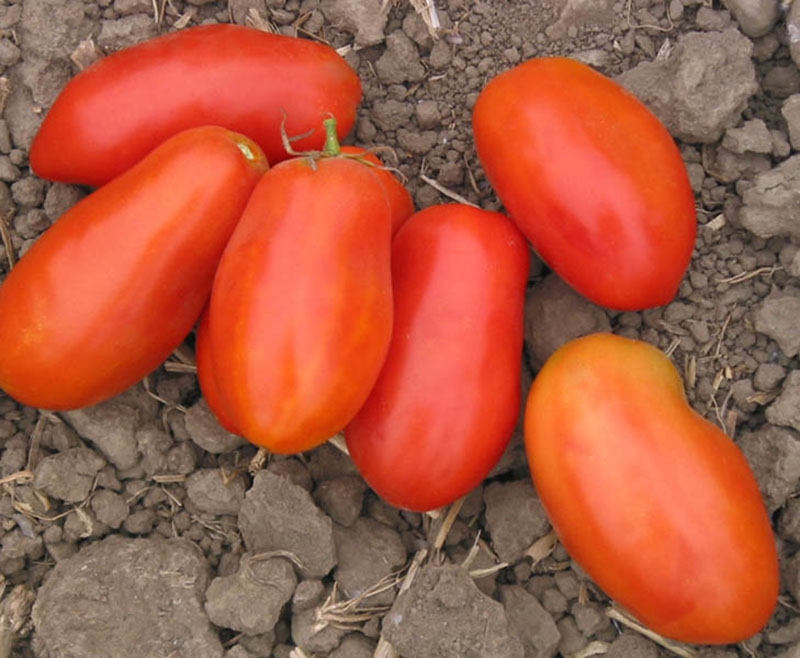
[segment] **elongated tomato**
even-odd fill
[[[659,306],[671,301],[687,268],[694,244],[697,225],[694,198],[680,153],[666,129],[645,106],[621,86],[577,61],[560,58],[541,58],[528,61],[491,79],[480,95],[474,109],[473,126],[477,152],[489,180],[503,204],[543,259],[569,284],[594,303],[614,309],[627,310]]]
[[[209,408],[221,426],[229,432],[242,436],[241,431],[224,406],[216,379],[216,370],[209,340],[207,334],[209,330],[209,317],[208,308],[206,307],[199,319],[196,331],[196,344],[195,355],[198,380],[202,394]]]
[[[251,192],[268,165],[257,145],[247,138],[215,126],[185,131],[164,143],[132,169],[89,196],[63,215],[25,254],[0,287],[0,387],[26,405],[58,410],[87,406],[119,394],[160,364],[190,331],[209,296],[216,265]]]
[[[779,583],[775,538],[755,479],[743,454],[728,436],[689,407],[678,373],[664,354],[649,344],[608,334],[596,334],[567,343],[548,360],[532,384],[525,412],[525,441],[534,483],[563,546],[606,593],[656,632],[676,640],[708,644],[736,643],[760,631],[776,606]]]
[[[231,25],[209,25],[180,30],[109,55],[76,76],[67,85],[49,111],[31,147],[30,160],[34,172],[46,179],[98,186],[120,174],[170,136],[188,128],[214,124],[242,133],[259,144],[272,164],[288,157],[280,139],[281,122],[290,138],[308,134],[292,142],[297,150],[321,148],[325,138],[320,124],[327,115],[336,116],[341,136],[351,130],[362,91],[356,72],[330,46],[306,40],[272,34],[246,27]]]
[[[399,231],[392,248],[392,270],[395,301],[395,326],[389,353],[377,382],[365,404],[345,430],[347,445],[356,466],[373,489],[392,505],[421,512],[449,504],[478,485],[500,458],[512,434],[519,411],[524,291],[528,275],[529,253],[524,237],[506,216],[462,205],[455,204],[430,207],[413,215]]]
[[[341,430],[366,399],[385,357],[392,329],[392,301],[390,264],[391,214],[384,187],[373,168],[345,157],[326,157],[318,160],[302,157],[277,164],[259,183],[222,257],[211,296],[208,336],[220,406],[246,439],[273,452],[290,453],[311,449]]]

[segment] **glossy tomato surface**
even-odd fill
[[[524,291],[529,270],[529,252],[524,237],[506,216],[462,205],[453,204],[430,207],[413,215],[395,236],[392,252],[392,271],[395,301],[394,332],[386,361],[369,399],[345,430],[348,449],[361,474],[377,493],[394,506],[421,512],[447,505],[477,486],[498,461],[512,434],[519,412]]]
[[[373,153],[359,146],[341,146],[341,153],[361,158],[372,165],[382,184],[390,206],[392,221],[392,234],[394,235],[405,222],[415,211],[414,203],[411,195],[403,183],[399,180],[394,172],[389,168]]]
[[[390,262],[391,212],[384,188],[374,168],[348,158],[332,157],[318,160],[302,157],[281,163],[269,171],[257,186],[223,256],[214,283],[209,312],[209,345],[221,407],[245,438],[276,453],[295,453],[317,446],[341,430],[366,399],[386,355],[392,328],[392,296]]]
[[[542,258],[568,283],[593,302],[613,309],[628,310],[659,306],[671,301],[687,268],[694,244],[697,225],[694,198],[681,155],[667,130],[647,108],[620,85],[573,59],[541,58],[528,61],[491,79],[480,95],[474,109],[473,126],[477,152],[489,180],[504,205]]]
[[[70,409],[94,404],[122,392],[158,366],[189,333],[209,296],[216,265],[252,190],[268,165],[257,145],[245,137],[215,126],[185,131],[164,143],[131,170],[82,200],[59,219],[18,262],[0,288],[0,388],[27,405],[54,410]]]
[[[551,521],[566,549],[606,593],[656,632],[676,640],[708,644],[734,643],[755,634],[766,624],[776,604],[779,582],[775,540],[758,486],[743,454],[730,438],[688,406],[679,375],[667,357],[650,344],[607,334],[596,334],[567,343],[548,360],[533,382],[525,412],[525,441],[533,479]]]
[[[67,85],[53,104],[32,144],[30,154],[31,167],[39,176],[53,180],[98,186],[120,174],[170,136],[191,127],[217,125],[245,134],[261,146],[271,164],[288,157],[281,142],[280,127],[283,120],[289,137],[312,133],[291,143],[297,151],[321,147],[325,138],[320,122],[330,114],[337,118],[341,137],[351,129],[362,91],[356,72],[330,46],[306,40],[277,35],[238,25],[207,25],[180,30],[111,54],[77,75]]]
[[[209,409],[214,415],[221,426],[227,431],[241,436],[242,433],[238,426],[230,416],[223,402],[216,379],[216,366],[211,352],[210,341],[208,337],[209,325],[209,317],[208,306],[201,315],[197,325],[195,347],[195,354],[198,382],[203,396]]]

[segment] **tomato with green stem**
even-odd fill
[[[185,129],[214,124],[245,134],[259,144],[272,164],[289,157],[280,136],[283,122],[296,150],[320,148],[325,141],[320,122],[328,115],[336,116],[341,137],[347,134],[354,124],[362,89],[357,74],[333,48],[322,43],[269,33],[244,26],[221,24],[187,28],[155,38],[107,56],[78,74],[68,83],[49,110],[30,148],[30,164],[37,175],[52,180],[98,186],[117,176],[170,136]]]
[[[657,633],[681,641],[706,644],[735,643],[755,634],[766,624],[777,603],[779,576],[775,537],[756,481],[742,452],[727,435],[688,406],[679,374],[665,354],[649,344],[609,334],[595,334],[569,342],[551,356],[533,382],[525,409],[525,441],[533,480],[557,534],[568,552],[609,596]]]
[[[395,325],[388,356],[369,398],[344,431],[348,449],[361,474],[375,491],[393,506],[423,512],[447,505],[477,486],[500,458],[512,434],[519,413],[524,298],[529,268],[529,251],[524,237],[506,216],[461,204],[432,206],[413,215],[396,234],[392,249]]]
[[[325,122],[329,138],[324,151],[281,162],[262,177],[219,263],[211,298],[206,336],[220,408],[246,439],[275,453],[295,453],[315,447],[341,430],[365,401],[384,360],[392,330],[392,293],[390,263],[392,216],[384,182],[372,164],[362,162],[359,155],[342,155],[338,144],[334,119]]]
[[[210,294],[216,265],[253,189],[268,166],[259,147],[246,137],[218,127],[203,127],[183,132],[165,142],[130,170],[80,201],[40,237],[10,272],[0,288],[0,388],[26,405],[53,410],[73,409],[98,403],[125,390],[158,366],[189,334]]]

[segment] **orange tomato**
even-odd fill
[[[649,344],[608,334],[597,334],[572,341],[556,351],[537,375],[529,394],[525,412],[525,441],[534,483],[557,533],[566,549],[606,593],[656,632],[679,641],[708,644],[734,643],[753,635],[766,624],[776,604],[779,582],[776,546],[770,522],[755,479],[741,450],[718,428],[688,406],[679,375],[665,354]]]

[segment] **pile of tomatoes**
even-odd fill
[[[666,130],[647,109],[615,83],[574,60],[534,58],[491,80],[474,109],[473,129],[479,161],[511,217],[461,204],[438,205],[416,212],[407,189],[371,152],[338,144],[354,123],[362,88],[354,71],[328,46],[227,24],[184,29],[111,55],[73,78],[56,101],[30,148],[31,168],[43,178],[99,188],[67,212],[31,247],[0,287],[0,387],[24,404],[58,411],[92,405],[124,391],[159,365],[195,328],[198,377],[207,402],[224,426],[272,452],[305,452],[343,430],[352,459],[371,486],[394,506],[423,511],[447,505],[477,486],[495,465],[512,435],[521,404],[519,385],[530,244],[560,276],[591,301],[624,311],[663,305],[673,298],[690,260],[696,231],[694,199],[679,152]],[[688,407],[677,372],[661,351],[638,341],[600,334],[569,342],[546,363],[531,388],[525,411],[525,439],[534,482],[564,546],[608,594],[659,633],[691,642],[726,643],[746,638],[764,626],[775,605],[779,583],[775,542],[755,479],[735,443]]]

